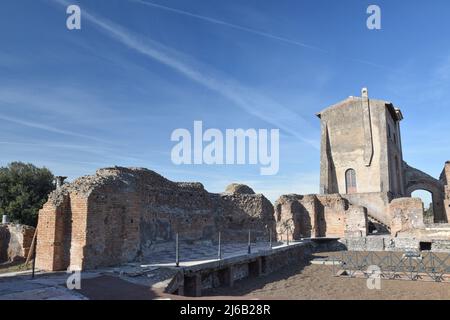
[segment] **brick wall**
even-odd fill
[[[66,235],[70,235],[71,215],[70,197],[66,195],[55,201],[48,201],[39,212],[38,227],[38,233],[36,253],[36,264],[37,268],[45,270],[59,270],[66,269],[69,264],[69,253]]]
[[[336,193],[335,195],[309,195],[305,196],[299,195],[284,195],[278,199],[275,206],[278,232],[284,232],[283,227],[285,222],[289,220],[293,221],[294,227],[293,238],[297,240],[301,238],[312,237],[341,237],[358,235],[363,236],[367,235],[367,211],[362,207],[349,205],[347,201]]]
[[[327,237],[343,237],[345,234],[346,223],[345,222],[348,204],[340,195],[318,195],[319,205],[318,217],[320,230],[320,234]]]
[[[353,206],[351,205],[347,211],[345,218],[346,218],[345,223],[346,223],[345,232],[344,231],[345,237],[365,237],[368,233],[368,223],[367,208],[360,206]]]
[[[440,179],[444,184],[445,185],[444,202],[445,213],[447,218],[447,222],[450,223],[450,162],[446,162],[444,168],[440,177]]]
[[[286,226],[292,224],[292,235],[293,239],[305,238],[318,236],[320,232],[318,226],[318,213],[317,215],[318,207],[318,201],[316,195],[283,195],[276,201],[275,208],[275,214],[277,222],[277,231],[285,240]]]
[[[424,229],[425,227],[423,219],[423,214],[424,210],[422,200],[419,198],[399,198],[392,201],[389,206],[389,211],[392,218],[391,225],[391,234],[395,237],[401,234],[399,233],[412,231],[418,229]]]
[[[182,240],[199,241],[204,240],[213,241],[217,240],[218,232],[222,231],[222,241],[247,241],[248,229],[252,230],[253,239],[268,239],[268,229],[275,229],[274,209],[271,203],[263,195],[235,193],[213,194],[207,192],[200,183],[176,183],[166,179],[152,171],[144,169],[108,168],[99,170],[94,176],[82,177],[54,192],[39,214],[38,252],[37,267],[46,270],[62,270],[68,267],[86,269],[113,265],[136,260],[149,255],[158,247],[174,240],[177,232]]]

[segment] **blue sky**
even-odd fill
[[[98,168],[116,165],[148,167],[175,181],[201,181],[210,192],[220,192],[231,182],[245,183],[274,200],[283,193],[316,193],[319,189],[319,154],[320,124],[314,113],[351,95],[359,95],[361,87],[368,86],[370,97],[390,100],[403,111],[402,133],[405,161],[437,177],[450,154],[448,135],[450,88],[450,43],[448,39],[450,3],[445,0],[428,3],[424,1],[238,0],[153,0],[97,0],[67,2],[80,5],[82,12],[82,31],[69,31],[66,27],[66,7],[63,0],[2,0],[0,9],[0,166],[18,160],[50,168],[56,175],[67,175],[71,179],[94,172]],[[170,152],[174,144],[170,139],[171,132],[178,128],[192,129],[194,120],[202,120],[206,128],[280,128],[280,172],[274,176],[259,176],[259,166],[177,166],[171,163]],[[371,31],[366,28],[366,9],[371,4],[380,5],[382,12],[382,30]]]

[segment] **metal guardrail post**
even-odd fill
[[[248,234],[248,254],[251,254],[251,232],[249,229]]]
[[[176,267],[179,267],[179,235],[180,234],[176,233],[176,255],[175,259]]]
[[[271,250],[273,248],[272,241],[272,230],[270,227],[269,232],[269,244]]]
[[[222,255],[221,240],[221,232],[219,232],[218,237],[218,260],[222,260]]]
[[[33,246],[33,253],[32,270],[32,279],[34,279],[35,275],[36,256],[36,253],[37,241],[34,241]]]

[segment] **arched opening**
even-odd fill
[[[415,191],[422,191],[422,195],[419,193],[418,197],[422,199],[422,196],[425,194],[423,201],[425,212],[428,204],[432,203],[432,210],[429,210],[430,215],[432,213],[434,217],[434,223],[448,223],[446,215],[445,215],[443,198],[444,194],[442,190],[439,185],[431,184],[429,182],[425,182],[417,182],[408,186],[406,194],[409,196],[413,196],[415,193]],[[431,194],[431,202],[429,199],[429,194]],[[426,219],[424,216],[425,223],[427,223]]]
[[[346,188],[346,193],[348,194],[352,194],[357,193],[357,192],[356,173],[354,169],[348,169],[345,174]]]
[[[433,206],[434,208],[433,199],[433,194],[427,190],[419,189],[411,193],[411,197],[417,198],[421,199],[424,205],[424,223],[426,224],[430,224],[434,223],[434,215]]]

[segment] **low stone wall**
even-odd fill
[[[409,232],[420,229],[425,229],[424,219],[423,215],[424,211],[422,200],[419,198],[401,198],[395,199],[389,204],[389,210],[391,218],[391,223],[390,227],[392,236],[397,237],[402,233]]]
[[[298,240],[302,238],[317,237],[331,237],[364,236],[368,234],[368,221],[366,209],[359,206],[353,206],[339,194],[333,195],[285,195],[280,197],[275,204],[275,213],[278,232],[282,235],[287,224],[291,223],[293,230],[293,239]]]
[[[284,234],[284,226],[290,224],[293,228],[293,239],[299,239],[305,237],[315,237],[320,234],[319,223],[317,220],[318,216],[316,214],[318,206],[318,200],[316,196],[312,195],[307,195],[303,196],[299,195],[283,195],[275,202],[275,213],[277,224],[277,230],[279,234]]]
[[[20,259],[25,259],[28,255],[31,248],[33,236],[34,236],[35,228],[29,226],[13,224],[0,224],[0,262],[10,261],[14,261]]]
[[[367,214],[381,222],[387,225],[391,224],[390,223],[390,218],[389,213],[387,209],[391,200],[387,193],[357,193],[355,194],[342,194],[342,197],[348,200],[350,204],[361,206],[367,208]]]
[[[63,270],[69,267],[85,269],[114,265],[132,261],[137,261],[173,241],[177,232],[184,241],[215,241],[220,231],[222,242],[246,242],[248,237],[248,230],[252,231],[252,240],[268,239],[268,230],[273,230],[272,239],[276,240],[274,210],[270,201],[260,194],[256,194],[248,187],[228,187],[228,192],[217,194],[207,192],[200,183],[179,183],[173,182],[152,171],[146,169],[113,167],[98,170],[95,175],[80,178],[52,193],[39,214],[37,253],[37,268],[45,270]]]
[[[346,225],[344,233],[344,237],[365,237],[368,233],[368,221],[367,212],[366,208],[359,206],[350,206],[345,216],[345,221]]]
[[[283,247],[247,256],[242,256],[204,264],[191,267],[185,267],[181,270],[179,275],[173,279],[172,283],[168,284],[165,292],[188,296],[201,296],[203,290],[225,286],[234,286],[236,281],[251,277],[256,277],[266,275],[292,264],[299,265],[307,263],[311,256],[312,250],[312,243],[299,243],[287,247]]]
[[[450,222],[450,186],[448,185],[446,185],[445,188],[445,192],[444,205],[446,213],[447,221]]]
[[[317,211],[312,213],[318,217],[316,221],[319,221],[318,227],[319,231],[319,236],[332,237],[340,237],[345,236],[346,228],[346,218],[347,210],[349,205],[347,201],[339,195],[335,194],[336,195],[317,195],[318,203]]]
[[[434,252],[450,253],[450,240],[443,240],[445,239],[437,240],[432,238],[422,237],[405,237],[395,238],[388,236],[368,236],[370,237],[345,238],[338,241],[344,246],[345,250],[352,251],[371,251],[375,252],[390,251],[399,251],[403,252],[410,251],[419,251],[424,250]]]

